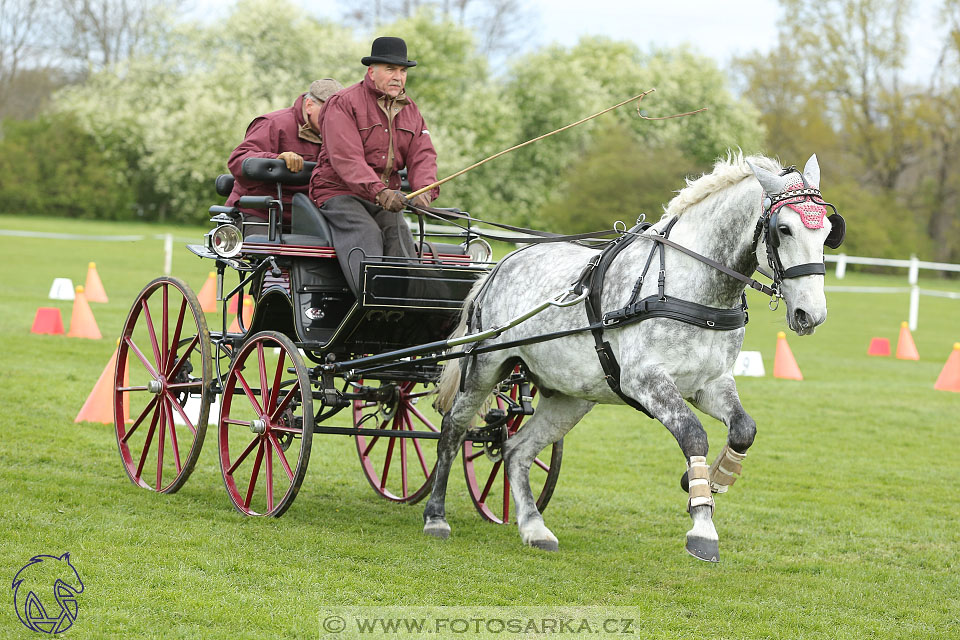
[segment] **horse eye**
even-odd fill
[[[778,227],[778,231],[781,235],[790,236],[792,235],[792,232],[788,226],[784,225],[779,225]]]

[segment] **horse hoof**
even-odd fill
[[[682,489],[685,493],[689,493],[689,482],[688,478],[687,471],[684,471],[680,479],[680,485]]]
[[[549,551],[553,552],[558,551],[559,545],[557,540],[543,539],[545,540],[533,540],[529,542],[529,545],[535,548],[540,549],[545,551]]]
[[[699,560],[715,563],[719,563],[719,541],[691,536],[686,537],[686,544],[685,548],[688,553]]]
[[[424,527],[423,532],[428,535],[440,539],[446,539],[449,537],[451,530],[450,526],[444,521],[433,521],[431,522],[427,522]]]

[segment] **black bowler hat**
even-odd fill
[[[371,55],[361,59],[361,63],[366,66],[375,63],[384,63],[407,67],[412,67],[417,65],[417,61],[407,60],[407,48],[404,40],[396,37],[379,37],[374,40],[371,50]]]

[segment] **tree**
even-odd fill
[[[40,20],[45,4],[40,0],[0,0],[0,117],[6,113],[7,106],[14,95],[14,86],[18,79],[24,63],[28,63],[40,53],[36,44],[37,35],[43,30]]]

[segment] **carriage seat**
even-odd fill
[[[332,246],[332,235],[323,214],[309,198],[306,194],[298,193],[292,198],[291,229],[289,233],[282,233],[279,238],[280,244],[287,245],[312,246],[323,247]],[[252,243],[269,243],[268,236],[264,234],[248,235],[244,241]]]

